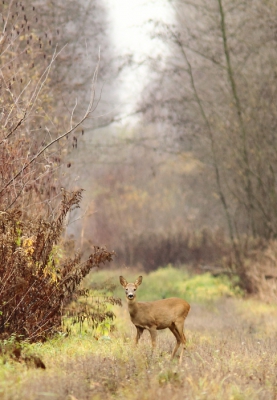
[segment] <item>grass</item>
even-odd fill
[[[136,329],[131,324],[126,305],[115,308],[117,319],[115,331],[96,340],[91,332],[87,331],[80,334],[77,330],[72,336],[66,338],[61,336],[42,344],[37,344],[26,346],[26,351],[35,353],[42,358],[46,366],[46,370],[27,368],[26,365],[8,361],[0,366],[0,398],[4,400],[24,400],[53,399],[84,400],[117,399],[148,400],[154,398],[163,400],[192,399],[269,400],[277,399],[277,306],[263,303],[253,299],[244,299],[240,296],[236,297],[236,289],[222,297],[222,285],[226,285],[226,281],[218,281],[219,293],[214,289],[208,292],[208,301],[205,305],[202,288],[199,298],[191,302],[191,310],[185,324],[185,331],[188,341],[182,365],[178,366],[178,358],[170,362],[170,356],[175,340],[171,332],[167,330],[159,332],[157,349],[152,355],[149,334],[144,332],[139,346],[135,347],[133,343]],[[184,284],[197,287],[198,277],[189,277],[184,271],[176,270],[170,267],[147,275],[139,290],[138,295],[141,300],[157,297],[162,288],[166,296],[171,296],[176,285],[180,286],[178,296],[184,288]],[[97,273],[98,280],[113,274],[113,279],[118,279],[119,272]],[[210,276],[204,276],[202,280],[208,284],[207,290],[214,286]],[[134,279],[138,273],[122,273],[128,279]],[[117,293],[124,297],[123,289]],[[157,287],[153,284],[158,276]]]
[[[208,273],[197,275],[190,275],[186,269],[179,268],[177,269],[169,265],[152,272],[145,276],[142,284],[139,289],[139,298],[147,301],[156,300],[161,298],[174,297],[180,297],[185,299],[190,302],[206,303],[209,301],[214,301],[222,296],[233,297],[240,297],[242,294],[235,277],[232,282],[227,276],[215,277]],[[122,297],[122,289],[119,283],[119,275],[123,275],[128,281],[132,282],[140,275],[144,275],[143,273],[127,269],[123,269],[116,271],[107,271],[99,270],[93,277],[93,282],[102,282],[106,280],[116,285],[117,289],[115,295]]]

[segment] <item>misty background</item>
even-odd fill
[[[212,246],[226,235],[235,243],[245,236],[269,238],[276,236],[276,112],[275,107],[276,85],[276,6],[274,2],[236,1],[188,2],[184,1],[132,2],[119,1],[102,3],[103,37],[93,37],[96,59],[98,46],[101,50],[101,63],[98,87],[102,94],[93,121],[87,121],[86,133],[70,156],[72,163],[69,185],[79,185],[85,189],[83,202],[86,212],[67,231],[76,238],[82,249],[94,242],[105,245],[118,253],[119,262],[129,264],[140,263],[146,268],[157,267],[159,263],[185,261],[187,246],[191,246],[198,263],[207,262],[206,255],[198,254],[198,245],[181,245],[187,241],[200,240],[204,246],[209,237],[217,234]],[[190,239],[192,231],[199,239]]]
[[[248,251],[275,239],[277,232],[277,145],[276,141],[277,37],[277,7],[275,1],[199,0],[192,1],[164,0],[155,1],[125,0],[27,1],[23,4],[16,2],[2,5],[3,28],[17,50],[21,62],[15,65],[12,60],[2,64],[9,90],[14,90],[13,98],[23,99],[31,86],[19,87],[30,78],[35,89],[39,87],[39,77],[52,65],[40,95],[32,124],[25,124],[27,141],[21,140],[19,146],[13,145],[13,149],[23,149],[28,156],[37,153],[46,140],[56,138],[81,119],[89,104],[92,80],[96,81],[93,111],[74,131],[73,136],[65,135],[52,146],[52,154],[45,152],[43,162],[35,155],[39,173],[34,170],[35,184],[30,179],[18,184],[3,201],[10,207],[24,194],[26,201],[21,202],[22,209],[29,211],[33,204],[46,204],[50,217],[61,187],[68,191],[84,188],[82,206],[70,215],[65,238],[84,254],[89,254],[94,244],[116,251],[115,264],[142,267],[149,270],[171,263],[189,263],[200,269],[219,264],[238,265]],[[12,104],[10,109],[3,107],[7,127],[11,114],[20,119]],[[39,185],[47,181],[48,190]],[[15,154],[13,163],[22,159]]]
[[[234,244],[245,236],[269,238],[276,236],[276,113],[275,105],[276,87],[276,5],[272,2],[255,1],[233,2],[217,1],[207,2],[199,0],[193,3],[184,1],[107,1],[98,6],[96,2],[91,2],[94,12],[87,12],[87,27],[78,47],[84,62],[72,67],[72,72],[84,81],[83,100],[90,66],[95,64],[100,49],[100,75],[97,82],[99,101],[92,120],[87,121],[85,132],[74,151],[68,156],[72,164],[67,186],[84,188],[83,207],[78,216],[79,220],[69,225],[68,234],[73,236],[84,252],[93,243],[104,245],[116,251],[119,264],[141,264],[146,268],[153,268],[162,263],[188,261],[188,247],[192,248],[192,258],[204,264],[214,256],[205,254],[204,248],[210,239],[213,247],[227,236]],[[71,23],[77,27],[80,21],[75,19]],[[192,244],[199,239],[202,245]]]

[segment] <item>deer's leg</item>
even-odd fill
[[[169,328],[174,335],[175,337],[177,342],[174,349],[172,353],[171,359],[173,359],[178,349],[179,348],[182,341],[181,335],[180,335],[179,331],[176,326],[174,322]]]
[[[135,344],[138,344],[138,342],[144,330],[144,329],[138,326],[136,326],[137,332],[136,338],[135,340]]]
[[[152,328],[150,328],[149,331],[151,338],[153,350],[156,346],[156,340],[157,334],[156,327]]]
[[[184,319],[178,321],[177,320],[175,324],[180,336],[181,342],[183,346],[182,347],[180,356],[179,360],[180,365],[181,364],[184,350],[186,347],[186,338],[184,332]]]

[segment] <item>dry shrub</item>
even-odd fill
[[[0,272],[0,338],[4,339],[13,334],[23,339],[27,339],[32,342],[42,340],[58,331],[61,327],[62,311],[63,307],[69,303],[83,278],[88,274],[91,269],[112,260],[113,253],[95,246],[93,252],[86,261],[81,262],[81,255],[77,253],[73,258],[64,259],[60,256],[58,244],[64,229],[64,222],[67,215],[71,210],[79,206],[82,190],[69,193],[64,190],[60,210],[53,220],[46,220],[39,217],[23,218],[20,211],[2,212],[0,216],[0,255],[1,259]]]
[[[128,265],[134,265],[143,264],[145,271],[148,272],[171,263],[175,265],[182,264],[188,264],[197,267],[202,267],[206,265],[211,265],[216,268],[222,265],[222,259],[231,257],[232,249],[232,245],[222,230],[211,231],[205,228],[197,232],[183,230],[176,233],[145,233],[139,236],[127,238],[121,245],[122,247],[116,250],[119,260],[122,259]]]
[[[275,299],[276,301],[277,291],[277,240],[271,240],[266,245],[251,251],[245,259],[243,265],[244,273],[247,280],[252,293],[254,293],[263,300],[267,301]]]

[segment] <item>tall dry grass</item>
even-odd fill
[[[146,331],[138,347],[134,346],[133,341],[135,334],[126,307],[117,309],[118,321],[118,329],[109,336],[96,341],[90,334],[76,335],[66,339],[61,338],[39,346],[34,344],[32,348],[45,362],[46,370],[28,369],[23,365],[15,366],[11,365],[0,368],[0,395],[2,400],[34,400],[48,398],[60,400],[68,399],[75,400],[117,399],[148,400],[153,398],[162,400],[173,399],[221,399],[257,399],[272,400],[277,398],[277,343],[276,339],[277,321],[277,308],[258,301],[226,298],[207,305],[193,304],[185,325],[185,330],[188,341],[187,350],[181,366],[178,365],[178,360],[170,361],[170,354],[175,341],[170,331],[159,332],[157,350],[152,355],[150,340]]]

